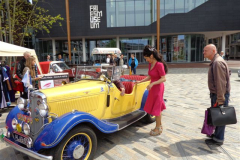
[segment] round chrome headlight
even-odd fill
[[[29,135],[30,133],[30,126],[26,123],[24,123],[23,128],[24,134]]]
[[[17,101],[17,105],[20,110],[23,110],[25,106],[26,108],[28,101],[27,100],[22,98],[23,97],[19,97]]]
[[[48,106],[44,103],[40,104],[39,105],[39,114],[43,117],[45,117],[47,115],[48,111]]]
[[[18,123],[18,122],[15,118],[13,119],[12,120],[12,127],[15,131],[16,129],[16,127]]]

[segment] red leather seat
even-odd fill
[[[125,93],[127,94],[131,94],[133,90],[134,84],[135,83],[131,82],[124,81],[122,82],[125,87]]]
[[[147,77],[147,76],[131,75],[124,75],[120,77],[122,78],[132,80],[134,80],[139,81]]]

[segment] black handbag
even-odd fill
[[[210,125],[215,126],[223,126],[232,124],[236,124],[237,122],[236,113],[234,107],[228,106],[230,107],[214,107],[208,108],[208,122],[206,122]]]

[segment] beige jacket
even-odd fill
[[[217,96],[217,102],[220,104],[224,104],[225,100],[225,93],[230,93],[230,80],[229,69],[226,63],[221,56],[218,55],[220,54],[215,54],[215,55],[210,64],[210,65],[208,73],[208,85],[210,92],[211,93],[215,93]]]

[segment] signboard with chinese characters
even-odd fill
[[[102,11],[98,11],[98,5],[90,5],[90,27],[91,29],[100,28],[100,24],[101,20],[100,19],[102,16]]]

